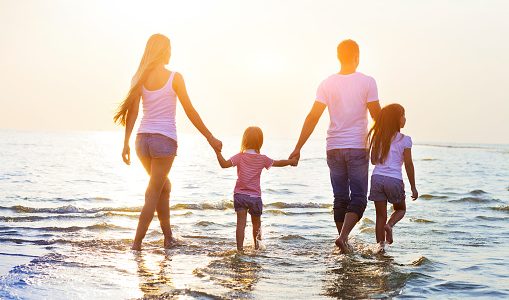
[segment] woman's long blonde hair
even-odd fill
[[[142,59],[136,72],[132,79],[130,89],[126,97],[119,106],[113,118],[114,122],[125,126],[128,112],[130,110],[133,103],[141,97],[141,88],[151,70],[156,66],[160,64],[166,64],[170,54],[170,40],[165,36],[161,34],[154,34],[148,39]]]

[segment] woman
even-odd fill
[[[164,248],[170,247],[173,240],[169,217],[169,198],[171,187],[168,175],[175,157],[177,148],[177,139],[175,122],[176,102],[177,96],[180,101],[189,119],[215,150],[221,150],[223,144],[211,134],[194,108],[187,93],[184,80],[181,74],[167,70],[165,67],[169,62],[171,51],[170,41],[165,35],[155,34],[149,38],[141,61],[137,71],[132,80],[131,87],[126,98],[120,105],[114,117],[115,122],[125,126],[124,147],[122,153],[123,162],[130,165],[130,155],[129,140],[138,115],[140,99],[142,99],[144,114],[136,138],[136,152],[144,167],[150,176],[150,180],[145,195],[145,203],[141,212],[135,238],[132,245],[131,250],[141,250],[141,244],[156,210],[164,236]]]

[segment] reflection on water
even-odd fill
[[[222,257],[221,258],[212,260],[205,268],[197,269],[193,272],[200,277],[208,277],[208,279],[229,289],[240,292],[248,292],[254,289],[255,284],[258,280],[258,273],[261,268],[261,266],[255,261],[256,257],[252,257],[242,254],[235,254]]]
[[[164,294],[162,293],[171,291],[174,287],[171,276],[172,273],[171,268],[171,259],[168,255],[156,256],[150,253],[136,252],[134,255],[134,259],[137,264],[137,270],[139,281],[139,286],[141,291],[145,297],[150,296],[154,296]]]
[[[338,298],[355,299],[381,296],[385,297],[392,296],[399,294],[409,276],[403,272],[400,272],[391,257],[386,255],[374,255],[370,257],[364,258],[357,255],[335,255],[328,264],[325,274],[323,289],[325,295]]]

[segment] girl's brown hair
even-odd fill
[[[170,40],[165,36],[161,34],[155,34],[151,36],[147,42],[145,50],[137,71],[132,79],[130,89],[126,97],[119,106],[113,118],[114,122],[125,126],[128,112],[134,102],[140,98],[141,94],[141,88],[150,72],[156,66],[162,63],[166,65],[170,52]]]
[[[398,104],[391,104],[384,107],[379,114],[373,126],[368,133],[369,148],[371,152],[371,162],[374,164],[380,164],[385,162],[390,150],[391,143],[397,132],[399,132],[401,127],[401,118],[405,112],[403,107]]]
[[[262,131],[259,127],[253,126],[247,128],[244,132],[241,145],[241,152],[243,152],[248,149],[253,149],[258,153],[260,153],[260,150],[263,144],[263,133]]]

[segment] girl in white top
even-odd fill
[[[177,140],[175,121],[176,99],[178,97],[189,119],[216,151],[221,151],[222,143],[214,137],[207,128],[194,108],[188,96],[184,80],[181,74],[169,71],[165,67],[169,62],[171,51],[170,41],[165,35],[155,34],[149,38],[141,61],[137,71],[132,80],[130,89],[126,98],[120,105],[114,117],[115,122],[125,126],[125,135],[122,156],[124,162],[130,165],[130,153],[129,140],[138,115],[140,99],[143,99],[143,107],[144,115],[138,132],[136,144],[138,155],[144,167],[150,176],[150,180],[145,195],[145,203],[141,211],[135,238],[131,248],[135,250],[141,250],[141,244],[155,212],[157,213],[164,236],[164,247],[170,247],[173,240],[169,217],[170,206],[169,197],[171,186],[168,175],[176,154]]]
[[[410,137],[400,133],[400,129],[404,127],[406,121],[404,108],[398,104],[391,104],[384,107],[381,111],[369,133],[369,145],[371,152],[371,161],[375,166],[371,179],[371,186],[369,200],[374,201],[376,210],[376,239],[379,246],[379,251],[383,251],[385,242],[391,244],[393,241],[393,226],[404,217],[406,210],[404,184],[402,178],[402,165],[404,162],[407,175],[411,186],[412,196],[413,201],[417,199],[418,193],[415,184],[414,168],[411,153],[412,141]],[[393,203],[394,211],[387,222],[387,202]]]

